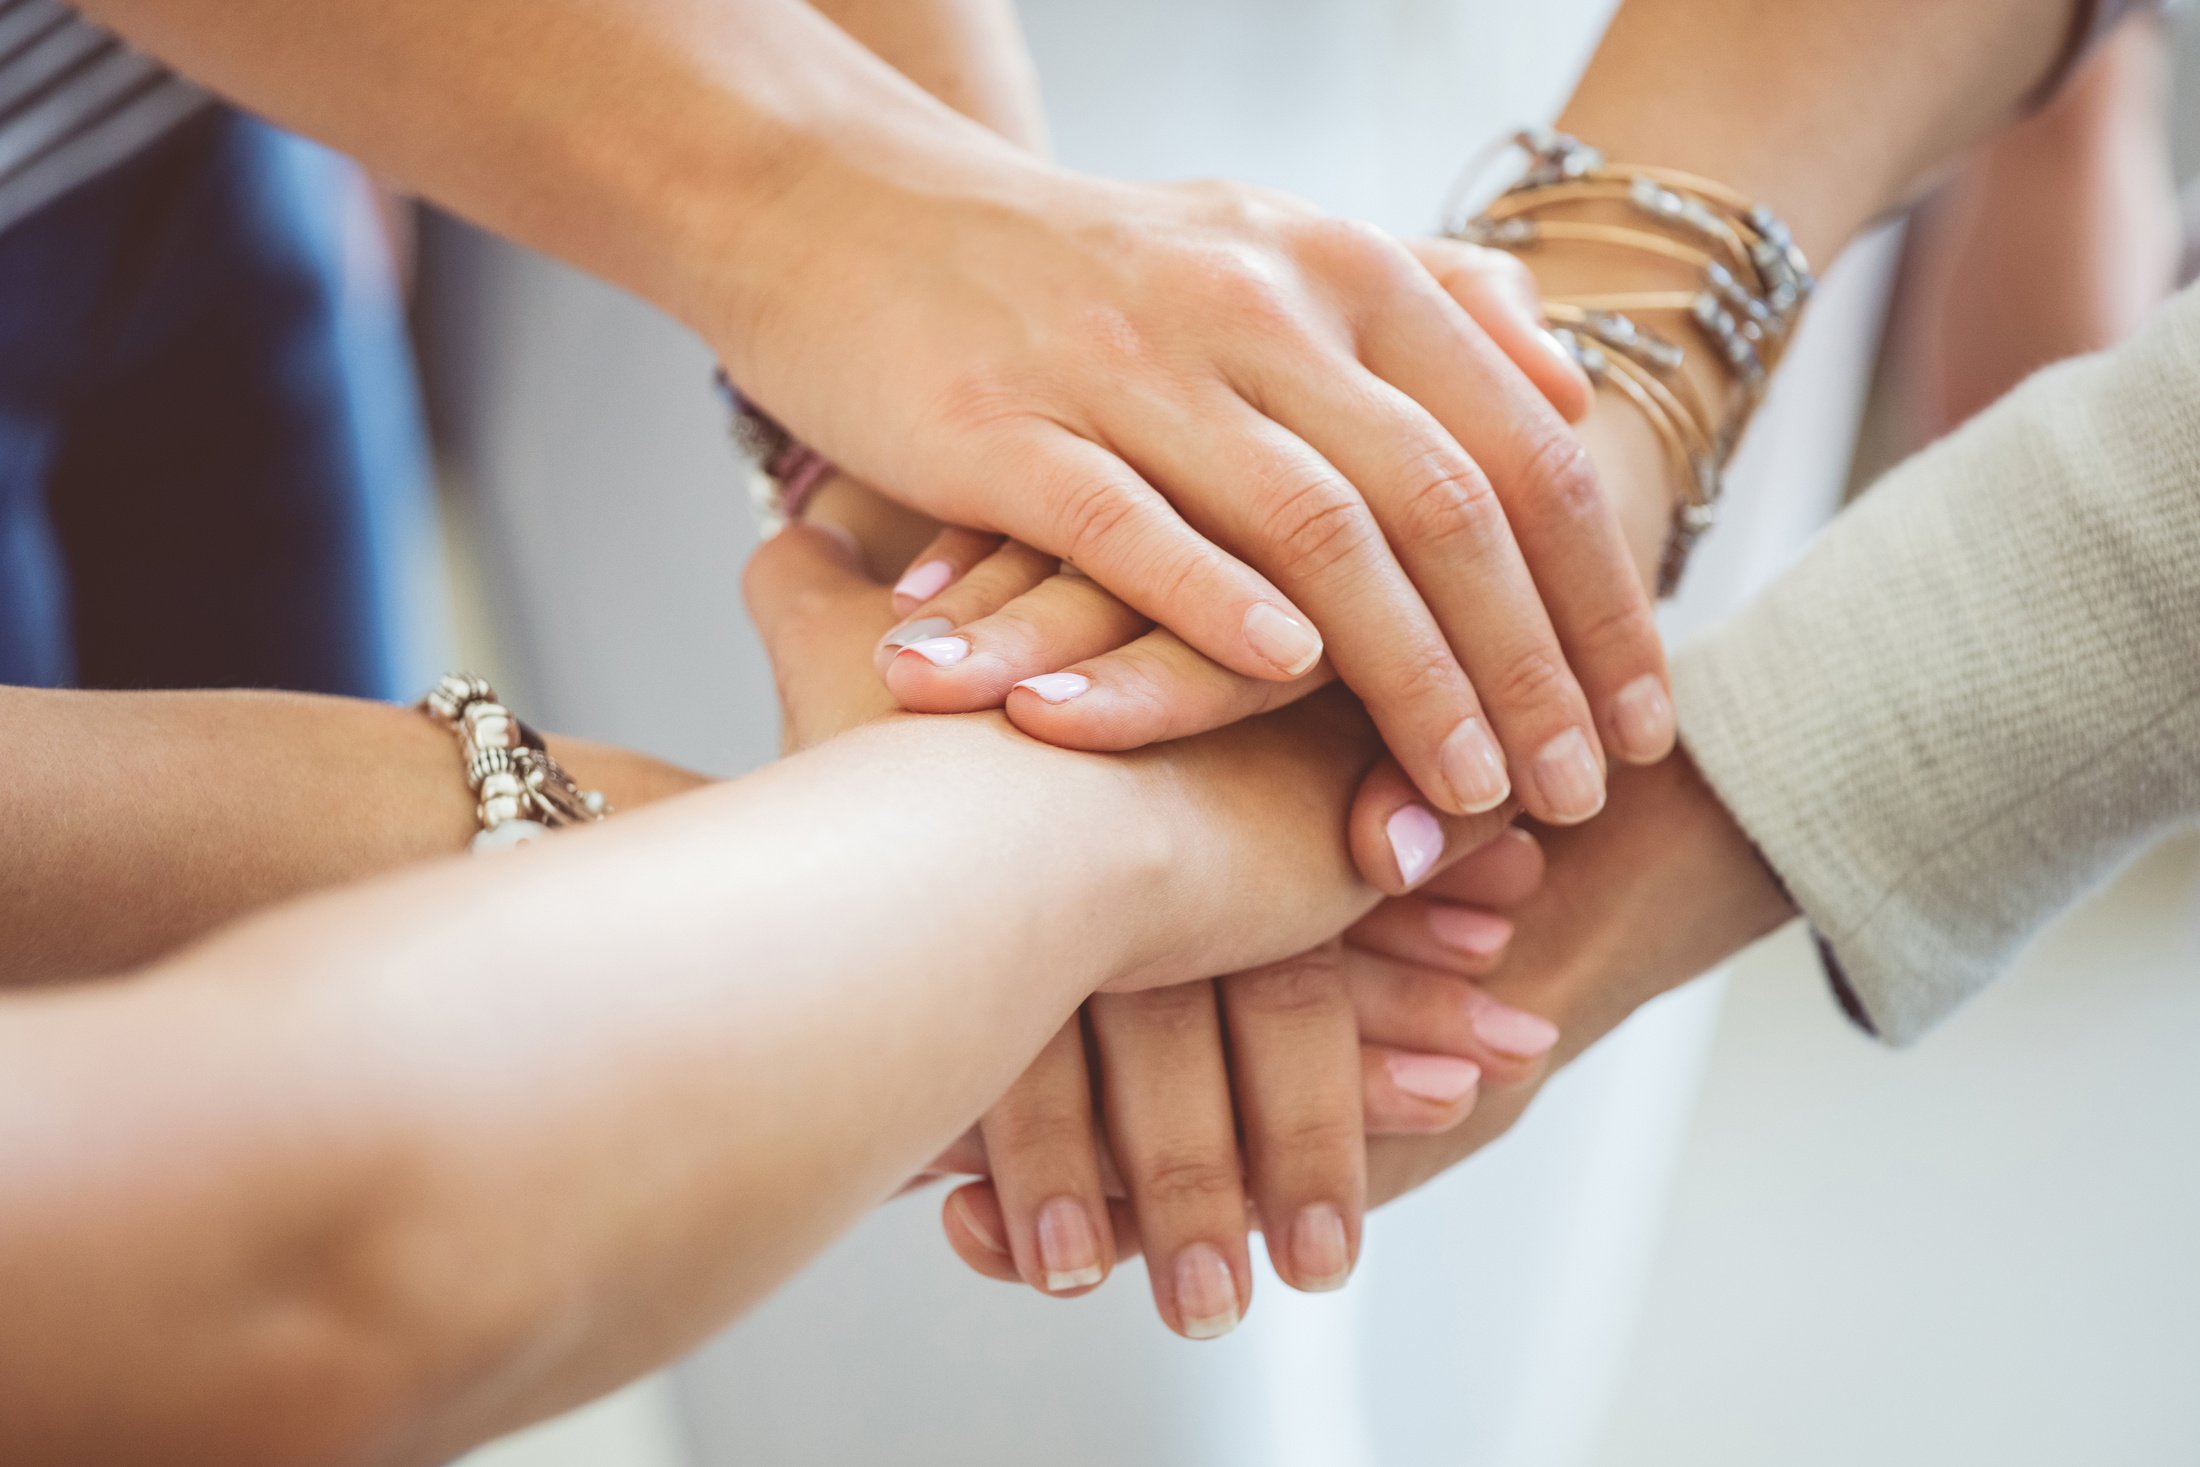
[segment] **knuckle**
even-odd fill
[[[1571,430],[1560,427],[1543,436],[1533,447],[1524,465],[1524,479],[1531,488],[1540,512],[1563,524],[1589,523],[1611,512],[1587,452]]]
[[[1504,518],[1487,476],[1470,460],[1448,449],[1430,448],[1409,468],[1405,491],[1400,502],[1401,529],[1414,543],[1447,548],[1461,544],[1496,539]]]
[[[1411,262],[1411,257],[1389,233],[1363,220],[1331,217],[1308,221],[1299,226],[1300,237],[1310,251],[1330,272],[1360,282],[1385,282],[1400,279],[1402,268]]]
[[[1572,679],[1568,668],[1550,647],[1538,646],[1515,655],[1508,663],[1490,694],[1493,703],[1510,708],[1533,707],[1560,700],[1568,695]]]
[[[1335,959],[1316,957],[1278,965],[1244,977],[1232,992],[1233,1001],[1269,1018],[1309,1022],[1340,1016],[1344,1011],[1344,993]]]
[[[1646,601],[1637,594],[1624,597],[1610,605],[1602,607],[1586,620],[1578,632],[1578,643],[1596,654],[1611,655],[1642,650],[1647,661],[1653,655],[1658,639],[1655,623]]]
[[[1455,657],[1441,639],[1433,637],[1402,657],[1389,669],[1386,681],[1388,694],[1397,702],[1419,704],[1454,695],[1460,686],[1464,676]]]
[[[1276,495],[1263,518],[1262,539],[1271,547],[1279,574],[1298,582],[1324,578],[1341,565],[1364,557],[1377,530],[1363,501],[1347,486],[1325,475],[1291,484]]]
[[[1081,564],[1089,564],[1111,543],[1137,523],[1142,507],[1135,496],[1122,486],[1111,482],[1083,479],[1066,482],[1057,492],[1055,515],[1063,557]]]
[[[1166,1149],[1137,1167],[1138,1192],[1148,1205],[1173,1210],[1234,1201],[1240,1192],[1241,1183],[1234,1157],[1214,1152]]]
[[[984,1128],[989,1154],[995,1166],[1001,1168],[1014,1164],[1014,1158],[1044,1158],[1054,1161],[1077,1154],[1078,1148],[1091,1149],[1094,1133],[1085,1118],[1060,1105],[1020,1105],[1000,1107],[985,1119]]]
[[[1299,1116],[1280,1126],[1272,1127],[1264,1143],[1290,1159],[1299,1170],[1335,1170],[1350,1166],[1366,1143],[1365,1123],[1357,1107],[1348,1103],[1342,1107],[1332,1107],[1324,1113]]]

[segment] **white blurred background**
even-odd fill
[[[1369,1467],[1941,1463],[2200,1463],[2200,1163],[2189,1140],[2200,1112],[2200,924],[2193,901],[2200,848],[2165,849],[2064,925],[2016,977],[1911,1055],[1888,1055],[1846,1027],[1797,934],[1649,1012],[1553,1091],[1513,1138],[1373,1225],[1363,1275],[1339,1298],[1292,1298],[1268,1276],[1245,1328],[1215,1346],[1167,1337],[1135,1276],[1080,1304],[1062,1305],[963,1275],[936,1235],[933,1198],[888,1207],[778,1299],[667,1378],[479,1455],[479,1467],[701,1467],[1042,1462],[1068,1467]],[[776,741],[770,683],[741,611],[736,578],[752,532],[701,346],[632,301],[513,249],[439,223],[425,241],[421,313],[439,429],[462,650],[547,723],[732,774],[770,758]],[[1426,226],[1461,159],[1504,126],[1551,113],[1602,25],[1604,0],[1028,0],[1024,8],[1064,160],[1110,174],[1243,176],[1404,231]],[[1876,344],[1890,244],[1860,247],[1830,291],[1739,473],[1740,501],[1674,617],[1680,635],[1783,565],[1842,489]]]

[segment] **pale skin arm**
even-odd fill
[[[875,724],[770,768],[496,861],[448,860],[290,906],[131,978],[0,996],[0,1382],[1,1458],[28,1463],[431,1463],[664,1362],[759,1296],[968,1125],[1094,987],[1186,978],[1304,946],[1367,905],[1333,832],[1372,737],[1347,706],[1329,702],[1151,757],[1103,759],[1041,747],[988,717]],[[795,703],[835,665],[856,664],[886,617],[883,591],[858,582],[815,531],[765,551],[785,578],[761,612]],[[1214,923],[1227,897],[1243,919]]]

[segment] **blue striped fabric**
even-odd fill
[[[95,26],[59,0],[0,0],[0,231],[146,147],[210,102],[207,94]]]

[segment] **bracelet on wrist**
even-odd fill
[[[1695,542],[1714,520],[1727,464],[1770,381],[1817,281],[1787,227],[1771,210],[1714,181],[1664,167],[1608,163],[1601,152],[1563,133],[1535,128],[1503,138],[1471,165],[1455,194],[1443,231],[1448,237],[1521,255],[1547,242],[1574,243],[1634,254],[1659,269],[1685,271],[1684,289],[1546,296],[1545,322],[1599,388],[1615,391],[1647,419],[1683,483],[1659,572],[1659,595],[1676,590]],[[1524,172],[1476,213],[1457,207],[1504,152],[1525,156]],[[1726,386],[1715,402],[1689,371],[1691,346],[1705,348]],[[1633,223],[1576,217],[1583,208],[1606,210],[1625,208]],[[1674,335],[1643,323],[1662,316],[1675,320]]]
[[[740,392],[722,368],[714,380],[729,409],[735,445],[751,464],[750,497],[761,537],[768,540],[799,519],[807,500],[836,469],[832,462],[800,440]]]
[[[509,711],[484,679],[469,673],[446,674],[419,702],[419,710],[458,737],[467,787],[475,796],[479,830],[469,845],[475,855],[488,854],[530,843],[564,827],[598,822],[614,811],[600,792],[582,790],[550,755],[542,738]]]

